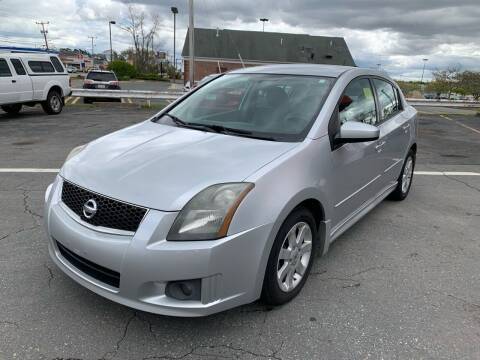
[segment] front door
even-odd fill
[[[335,185],[333,194],[334,204],[334,215],[332,221],[333,232],[351,218],[365,203],[373,198],[380,191],[379,186],[381,175],[383,171],[383,165],[379,155],[383,138],[374,141],[344,144],[332,150],[332,181]],[[332,121],[337,121],[337,132],[341,125],[348,121],[362,122],[376,126],[378,119],[375,100],[370,80],[366,78],[357,78],[348,85],[338,105],[338,116],[334,116]]]

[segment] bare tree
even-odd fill
[[[131,35],[134,46],[134,66],[141,72],[146,72],[151,71],[153,66],[154,46],[154,38],[158,30],[159,24],[159,20],[158,15],[154,15],[148,20],[145,13],[132,5],[129,5],[128,10],[128,18],[125,24],[120,27]]]
[[[459,82],[459,78],[461,67],[458,63],[457,65],[449,65],[446,69],[442,70],[437,69],[437,70],[432,72],[434,80],[431,85],[437,93],[448,93],[448,98],[450,98],[451,94],[455,87],[457,87]]]

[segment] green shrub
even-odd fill
[[[127,76],[130,80],[130,78],[135,78],[137,74],[137,72],[134,66],[125,61],[117,60],[116,60],[109,63],[108,68],[109,70],[114,71],[118,78],[124,80]]]
[[[166,79],[159,74],[153,73],[145,73],[143,74],[138,74],[136,77],[137,79],[146,80],[164,81],[168,81],[168,79]]]

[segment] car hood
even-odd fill
[[[231,182],[241,182],[257,170],[296,146],[298,144],[269,141],[207,132],[159,124],[147,121],[107,135],[90,143],[85,149],[65,163],[60,173],[63,178],[87,189],[110,197],[150,208],[166,211],[179,211],[196,193],[213,184]]]

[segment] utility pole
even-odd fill
[[[171,10],[173,14],[174,20],[174,35],[173,54],[173,59],[175,71],[176,71],[177,66],[176,65],[176,14],[178,14],[178,8],[176,7],[171,7]]]
[[[115,25],[117,23],[114,21],[109,21],[109,27],[110,43],[110,52],[111,56],[110,61],[111,63],[113,60],[113,55],[112,38],[111,25]]]
[[[94,61],[95,63],[94,56],[94,39],[97,37],[93,36],[89,36],[89,37],[91,40],[91,48],[92,52],[91,50],[92,64],[92,68],[94,68]]]
[[[193,0],[189,0],[189,54],[190,58],[189,73],[190,88],[193,89],[194,85],[194,63],[195,65],[194,58],[194,7]]]
[[[267,18],[261,18],[260,20],[263,24],[263,33],[265,29],[265,22],[267,22],[270,20]]]
[[[423,67],[421,79],[421,84],[423,84],[424,75],[426,64],[426,62],[429,60],[426,58],[424,58],[423,61],[424,62]]]
[[[38,25],[41,25],[42,29],[40,32],[40,33],[44,35],[45,45],[47,51],[49,50],[47,38],[48,29],[47,31],[44,26],[49,24],[49,21],[45,22],[44,21],[40,21],[35,23]]]

